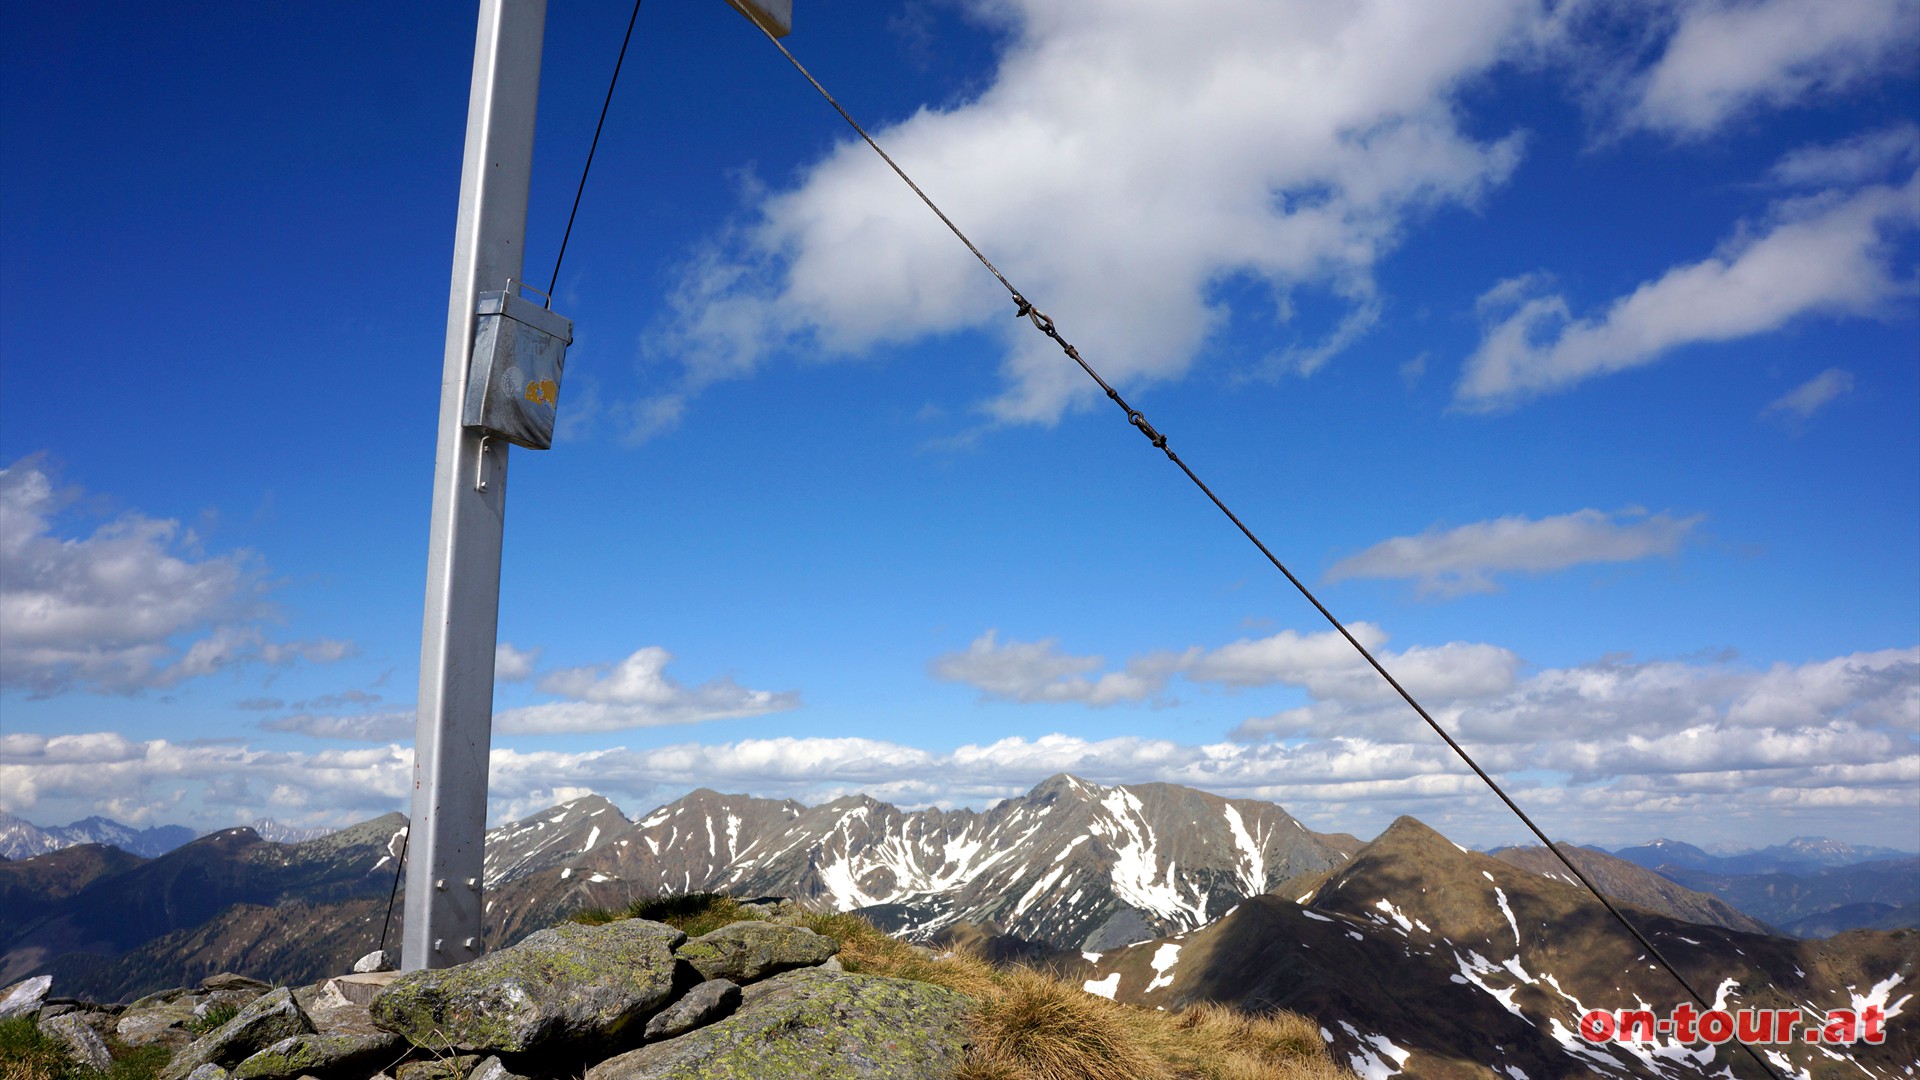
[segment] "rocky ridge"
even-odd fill
[[[1003,933],[1065,949],[1100,948],[1192,928],[1289,879],[1339,865],[1359,844],[1350,837],[1313,833],[1276,804],[1222,797],[1167,783],[1107,787],[1062,774],[986,811],[931,809],[911,812],[859,795],[812,807],[700,790],[655,811],[623,831],[571,852],[548,848],[552,866],[623,881],[644,895],[709,890],[742,895],[783,894],[812,909],[856,912],[899,935],[921,941],[961,922],[994,925]]]
[[[165,853],[193,840],[197,834],[192,829],[176,825],[137,829],[96,815],[67,825],[42,828],[4,811],[0,811],[0,858],[11,860],[25,858],[84,844],[110,845],[130,854],[151,858]]]
[[[1252,1012],[1281,1007],[1320,1018],[1330,1050],[1359,1074],[1439,1078],[1499,1076],[1717,1078],[1766,1076],[1742,1050],[1667,1037],[1644,1043],[1589,1043],[1576,1033],[1587,1009],[1647,1008],[1666,1016],[1684,994],[1584,889],[1487,855],[1465,851],[1412,818],[1402,818],[1342,866],[1294,885],[1283,895],[1260,896],[1203,929],[1087,957],[1085,988],[1125,1003],[1174,1010],[1209,1001]],[[1781,1075],[1911,1077],[1920,1053],[1920,1032],[1910,1022],[1920,970],[1920,932],[1854,932],[1826,941],[1801,941],[1688,922],[1624,904],[1624,910],[1699,991],[1728,1009],[1793,1007],[1809,1018],[1874,1004],[1885,1010],[1889,1038],[1881,1044],[1762,1047]]]
[[[1610,900],[1631,904],[1689,922],[1761,934],[1778,934],[1777,929],[1735,908],[1715,896],[1690,889],[1665,876],[1599,850],[1564,844],[1557,846]],[[1547,848],[1535,846],[1497,848],[1487,854],[1544,877],[1578,887],[1579,883]]]
[[[746,907],[753,918],[693,938],[663,923],[627,918],[596,927],[564,922],[460,967],[408,973],[367,971],[288,989],[225,974],[119,1006],[47,997],[52,978],[43,975],[0,991],[0,1013],[33,1015],[41,1032],[66,1044],[78,1058],[104,1068],[107,1038],[132,1046],[159,1044],[174,1050],[158,1080],[542,1080],[584,1076],[591,1080],[748,1080],[787,1062],[822,1080],[931,1080],[952,1075],[965,1050],[967,998],[927,983],[840,971],[835,942],[800,925],[791,902],[777,901]]]

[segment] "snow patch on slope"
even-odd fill
[[[1155,975],[1143,992],[1150,992],[1173,984],[1174,980],[1173,970],[1177,964],[1181,946],[1173,943],[1159,945],[1150,963]]]

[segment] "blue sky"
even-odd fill
[[[964,0],[883,6],[801,0],[790,46],[1085,354],[1557,836],[1618,845],[1663,836],[1750,846],[1808,833],[1920,849],[1920,71],[1920,4],[1891,0],[1072,3]],[[592,789],[637,813],[699,785],[814,801],[857,790],[906,804],[985,805],[1062,770],[1107,783],[1164,780],[1281,802],[1318,828],[1369,835],[1408,812],[1469,843],[1515,842],[1520,831],[1404,707],[1388,701],[1313,612],[1043,337],[749,25],[718,0],[656,0],[644,6],[554,299],[575,322],[553,451],[514,453],[502,593],[492,812],[498,820]],[[46,824],[99,812],[128,821],[345,823],[406,805],[445,295],[474,30],[470,9],[219,4],[68,4],[16,12],[0,66],[10,150],[1,178],[0,808]],[[526,273],[546,281],[628,11],[606,3],[557,5],[549,12]]]

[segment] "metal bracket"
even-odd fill
[[[484,493],[488,488],[489,479],[492,473],[491,456],[492,436],[482,436],[476,460],[475,479],[475,491]]]

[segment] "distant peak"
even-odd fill
[[[573,811],[613,810],[615,813],[619,813],[618,807],[608,799],[596,793],[589,794],[560,804],[558,808]]]
[[[1107,789],[1067,773],[1059,773],[1047,778],[1032,788],[1028,794],[1029,798],[1058,794],[1067,794],[1079,797],[1089,797],[1096,796]]]

